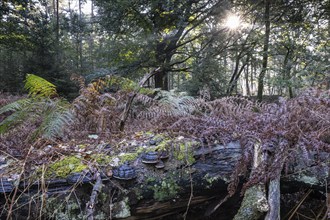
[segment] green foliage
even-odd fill
[[[182,161],[188,165],[192,165],[195,161],[195,159],[193,153],[193,146],[197,144],[193,142],[187,142],[185,143],[179,143],[178,148],[174,152],[174,156],[176,160]]]
[[[1,107],[0,111],[0,115],[7,112],[18,111],[23,109],[30,104],[31,100],[32,99],[20,99],[20,100],[10,103],[2,107]]]
[[[74,173],[82,172],[84,170],[88,168],[87,165],[83,164],[81,160],[81,159],[78,158],[74,156],[69,156],[71,157],[66,157],[50,165],[47,171],[47,176],[50,176],[54,174],[58,177],[62,177],[64,178],[68,176],[69,174]]]
[[[32,137],[36,137],[40,136],[47,139],[52,139],[55,137],[61,137],[63,134],[64,128],[72,122],[73,122],[73,115],[70,109],[69,110],[70,105],[65,100],[57,99],[59,100],[54,100],[49,101],[45,106],[45,103],[41,103],[45,109],[41,113],[41,117],[43,120],[39,127],[34,132]]]
[[[28,114],[28,112],[32,111],[31,107],[35,106],[31,99],[22,99],[6,105],[0,108],[0,115],[6,113],[10,115],[4,119],[0,124],[0,134],[6,133],[10,128],[16,125],[18,125],[24,122]]]
[[[112,76],[107,77],[106,82],[107,86],[111,88],[112,87],[116,89],[114,90],[123,90],[129,92],[130,92],[136,89],[137,88],[137,84],[131,80],[126,78],[114,75],[110,75]]]
[[[176,93],[172,91],[168,92],[163,90],[158,92],[154,99],[154,100],[158,100],[152,104],[150,107],[140,113],[139,117],[144,117],[150,119],[157,117],[163,116],[176,117],[181,117],[189,115],[197,111],[198,111],[198,106],[195,99],[194,98],[190,96],[186,96],[183,94]]]
[[[55,86],[42,78],[32,74],[28,74],[25,87],[29,90],[30,98],[22,99],[6,105],[0,108],[0,115],[5,114],[9,115],[0,123],[0,135],[9,132],[12,128],[16,128],[20,125],[24,126],[35,125],[36,129],[30,133],[30,140],[35,140],[38,136],[50,140],[62,136],[64,128],[68,126],[72,121],[74,117],[70,109],[70,104],[65,100],[57,98],[53,100],[49,98],[56,95],[56,91]]]
[[[126,92],[130,92],[139,90],[139,93],[147,95],[153,94],[154,92],[154,90],[153,89],[143,88],[139,88],[139,85],[135,82],[127,78],[115,75],[110,75],[106,77],[105,82],[105,86],[116,91],[121,90]]]
[[[162,201],[170,199],[175,197],[178,193],[179,187],[176,182],[172,179],[166,179],[161,182],[161,184],[157,185],[157,184],[153,186],[154,194],[154,199],[158,201]]]
[[[124,154],[119,154],[118,156],[120,160],[121,165],[122,164],[128,161],[132,161],[136,159],[138,157],[138,153],[122,153]]]
[[[33,74],[27,74],[24,88],[28,90],[31,97],[52,97],[57,95],[56,86],[44,79],[40,77]]]

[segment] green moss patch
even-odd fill
[[[171,179],[166,179],[168,180],[163,180],[159,185],[155,184],[152,188],[153,192],[154,190],[154,194],[153,196],[155,200],[160,201],[169,200],[167,199],[175,198],[178,193],[179,187],[175,181]]]
[[[81,160],[81,159],[78,158],[74,156],[68,156],[70,157],[66,157],[50,165],[47,171],[46,176],[48,176],[49,177],[54,175],[58,177],[66,178],[69,174],[74,173],[78,173],[88,168],[87,165],[83,164]]]
[[[91,154],[91,158],[96,161],[99,165],[103,166],[108,165],[112,160],[114,158],[110,156],[105,154],[93,154],[92,156]]]
[[[186,164],[191,165],[195,162],[195,160],[193,152],[193,146],[195,146],[196,142],[187,142],[183,143],[179,143],[175,150],[173,154],[175,159],[185,162]]]
[[[121,153],[123,154],[119,154],[118,156],[120,160],[120,162],[121,164],[126,162],[135,160],[138,156],[138,153]]]

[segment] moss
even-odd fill
[[[108,196],[107,194],[101,191],[100,193],[99,191],[98,199],[101,204],[102,204],[106,203]]]
[[[155,90],[147,88],[140,88],[139,93],[141,94],[148,95],[149,96],[154,94],[155,92]]]
[[[208,185],[207,184],[206,188],[210,188],[214,182],[215,181],[217,181],[220,177],[215,176],[211,176],[208,174],[207,173],[204,177],[204,178],[206,181]]]
[[[132,161],[136,159],[138,157],[138,153],[121,153],[123,154],[119,154],[118,156],[120,160],[120,162],[121,164],[126,162],[128,161]]]
[[[145,180],[149,183],[151,182],[155,182],[156,180],[156,178],[154,177],[149,177]]]
[[[76,146],[80,149],[84,149],[89,145],[85,144],[80,144]]]
[[[113,159],[114,158],[110,156],[105,154],[95,154],[91,155],[91,158],[95,160],[99,165],[108,165]]]
[[[131,216],[130,208],[129,204],[129,200],[128,197],[125,197],[124,199],[120,201],[115,203],[112,205],[113,215],[116,218],[126,218],[130,216]]]
[[[98,212],[100,213],[96,213],[98,214],[94,216],[94,219],[97,220],[102,220],[107,219],[107,215],[103,212]]]
[[[193,146],[194,146],[196,142],[188,142],[184,143],[179,143],[179,145],[177,149],[175,150],[173,154],[176,160],[182,161],[189,165],[192,165],[195,161],[194,155],[193,152]]]
[[[47,201],[46,206],[45,213],[48,218],[52,219],[71,220],[75,220],[82,219],[83,217],[81,212],[81,208],[78,203],[72,200],[68,200],[67,202],[60,202],[59,199],[55,198],[49,198]]]
[[[175,181],[171,179],[166,179],[168,180],[163,180],[159,185],[155,184],[152,188],[154,192],[154,194],[153,196],[155,200],[160,201],[169,200],[167,199],[175,198],[178,193],[179,187]]]
[[[137,200],[142,200],[143,199],[142,190],[138,188],[134,188],[133,191],[135,195]]]
[[[166,138],[164,139],[156,146],[156,150],[166,150],[170,147],[170,143],[172,142],[170,139]]]
[[[49,177],[53,175],[56,175],[57,177],[66,178],[69,174],[74,173],[78,173],[88,168],[87,165],[83,164],[81,160],[81,159],[78,158],[74,156],[68,156],[70,157],[66,157],[50,165],[46,173],[46,176]]]
[[[152,131],[148,131],[144,133],[146,134],[145,135],[149,137],[154,136],[154,133]]]
[[[247,189],[244,195],[243,202],[242,200],[241,206],[234,218],[234,220],[257,219],[259,219],[264,213],[268,211],[269,208],[264,190],[261,186],[257,185]]]
[[[148,146],[141,146],[137,148],[136,153],[139,154],[146,152],[148,148],[146,147]]]
[[[168,134],[162,133],[158,133],[160,134],[156,134],[152,139],[158,142],[163,141],[161,140],[169,139],[167,135]]]

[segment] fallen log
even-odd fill
[[[228,196],[227,188],[232,172],[241,156],[241,151],[239,143],[233,142],[226,146],[220,145],[209,147],[200,147],[191,151],[184,152],[184,156],[179,160],[173,148],[168,159],[164,160],[164,169],[157,169],[153,164],[144,164],[140,156],[130,163],[136,170],[136,178],[129,180],[117,180],[102,174],[103,187],[101,191],[95,190],[90,183],[96,181],[89,175],[80,176],[74,175],[68,179],[54,180],[47,182],[48,188],[45,209],[42,213],[44,217],[58,219],[65,216],[69,219],[83,219],[83,210],[87,210],[86,205],[93,194],[93,213],[94,219],[156,219],[165,218],[174,219],[173,215],[183,217],[189,205],[189,210],[186,219],[205,219],[209,218],[228,219],[233,219],[239,208],[242,198],[239,194],[241,185],[245,181],[243,176],[235,195],[227,199],[210,217],[207,210],[212,210]],[[329,168],[325,162],[324,166],[310,166],[309,169],[319,169],[319,175],[301,171],[297,176],[297,169],[289,175],[283,175],[281,179],[281,192],[286,193],[306,189],[313,189],[324,192],[330,181],[326,172]],[[17,203],[19,207],[14,208],[13,216],[17,219],[26,219],[26,215],[33,217],[33,209],[37,209],[39,205],[31,206],[29,202],[32,197],[36,205],[40,199],[39,183],[35,183],[29,190],[22,193]],[[6,198],[1,196],[0,206],[6,207]],[[6,216],[6,208],[4,208],[0,215]],[[96,200],[94,196],[93,191],[98,192]],[[21,191],[25,185],[21,183]],[[301,168],[306,171],[306,166]],[[94,185],[100,186],[99,183]]]

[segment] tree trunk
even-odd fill
[[[263,92],[264,88],[264,82],[265,74],[267,70],[268,62],[268,51],[269,47],[270,27],[270,0],[264,0],[265,6],[264,18],[265,26],[264,46],[263,49],[263,56],[262,69],[259,75],[258,82],[258,90],[257,97],[258,101],[262,101]]]
[[[89,38],[89,53],[91,65],[91,69],[94,70],[95,68],[94,59],[94,55],[93,57],[94,53],[94,22],[95,18],[94,13],[94,0],[91,0],[91,21],[92,33],[90,33]]]
[[[56,0],[56,37],[57,47],[59,44],[59,0]]]
[[[285,56],[283,67],[284,69],[283,73],[285,81],[285,82],[287,85],[288,92],[289,96],[289,98],[293,98],[293,92],[291,82],[291,73],[290,75],[292,64],[292,50],[288,48],[287,47],[287,52]]]
[[[249,62],[248,60],[247,65],[244,72],[245,72],[244,76],[245,80],[246,96],[250,96],[251,95],[250,91],[249,82],[249,69],[250,67]]]
[[[249,55],[246,59],[242,65],[241,68],[237,68],[239,67],[240,60],[239,56],[241,55],[238,55],[237,59],[236,57],[236,62],[234,72],[230,80],[229,85],[227,91],[227,95],[231,95],[231,94],[234,90],[236,86],[237,89],[237,84],[238,80],[246,65],[248,64],[249,60]]]
[[[79,60],[79,64],[81,70],[83,66],[83,58],[82,41],[82,31],[83,33],[82,26],[82,2],[83,1],[79,0],[78,5],[79,3],[79,19],[78,26],[79,24],[78,41],[78,46]]]
[[[160,88],[164,90],[168,90],[167,83],[167,75],[164,70],[163,68],[159,73],[156,74],[154,78],[155,82],[155,88]],[[166,84],[165,82],[166,80]]]

